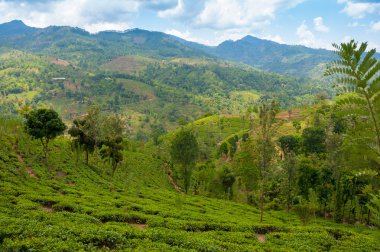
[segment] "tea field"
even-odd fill
[[[316,218],[307,225],[302,224],[297,215],[283,211],[266,211],[263,224],[259,222],[259,210],[249,205],[194,195],[187,195],[174,189],[173,182],[165,171],[163,162],[149,155],[133,151],[124,151],[124,160],[117,170],[114,176],[109,175],[111,168],[95,156],[90,161],[89,165],[84,164],[81,156],[72,151],[70,141],[64,137],[56,139],[51,146],[47,163],[45,164],[39,142],[32,140],[24,132],[18,120],[1,120],[0,127],[0,251],[380,251],[380,232],[364,226],[335,224],[331,221]]]

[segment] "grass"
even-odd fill
[[[23,132],[19,122],[11,120],[0,120],[0,251],[101,251],[105,250],[122,251],[325,251],[376,251],[380,247],[379,230],[374,231],[363,227],[335,224],[329,221],[318,219],[307,226],[303,226],[295,214],[281,211],[266,211],[263,223],[259,223],[259,210],[251,206],[223,200],[183,194],[174,190],[163,168],[162,161],[145,154],[128,151],[123,152],[125,159],[112,178],[109,174],[111,169],[108,164],[97,159],[95,155],[91,157],[90,165],[85,165],[82,161],[83,157],[72,152],[69,141],[64,138],[57,139],[52,143],[47,165],[41,160],[42,153],[38,142],[31,140]],[[208,123],[219,120],[215,117],[201,119],[196,124]],[[258,233],[264,235],[265,242],[257,240]],[[32,169],[34,176],[26,171]]]

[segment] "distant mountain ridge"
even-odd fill
[[[161,32],[149,31],[136,28],[122,32],[112,31],[103,31],[95,34],[91,34],[83,29],[64,26],[51,26],[44,28],[37,28],[29,27],[19,20],[15,20],[0,25],[0,46],[6,47],[63,58],[83,67],[103,64],[119,56],[132,55],[140,55],[162,59],[180,57],[190,57],[217,58],[247,64],[268,71],[303,77],[310,77],[322,71],[325,63],[335,58],[333,52],[325,49],[315,49],[297,45],[287,45],[268,40],[260,39],[249,35],[235,41],[229,40],[223,42],[217,46],[208,46],[182,39],[178,37]]]

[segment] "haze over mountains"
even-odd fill
[[[85,66],[89,64],[87,60],[96,58],[96,64],[101,64],[117,56],[137,54],[159,58],[182,57],[194,57],[215,58],[248,64],[268,71],[305,77],[311,75],[316,71],[320,71],[323,64],[333,58],[332,52],[324,49],[314,49],[301,46],[280,44],[272,41],[260,39],[249,35],[237,41],[228,40],[214,47],[191,42],[177,37],[160,32],[154,32],[138,29],[133,29],[123,32],[107,31],[91,34],[83,29],[63,26],[51,26],[44,28],[34,28],[26,25],[21,21],[15,20],[0,25],[0,40],[1,46],[37,53],[49,54],[69,60],[73,60],[77,64]],[[82,57],[78,57],[74,51],[82,51]]]

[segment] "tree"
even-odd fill
[[[270,165],[276,152],[272,139],[273,133],[274,133],[273,126],[275,121],[275,117],[279,109],[278,104],[274,101],[269,103],[263,102],[259,108],[259,127],[256,132],[255,137],[257,147],[258,157],[258,165],[260,172],[261,182],[260,205],[260,222],[264,221],[263,220],[264,209],[265,193],[266,183],[268,178]]]
[[[302,135],[303,143],[303,147],[306,154],[314,153],[319,154],[323,153],[326,151],[325,140],[326,136],[325,132],[323,128],[315,127],[311,127],[303,130]]]
[[[40,108],[39,109],[30,111],[29,113],[25,114],[26,121],[25,122],[25,128],[28,134],[34,138],[40,140],[43,147],[45,162],[47,159],[49,142],[58,136],[63,134],[64,130],[67,129],[65,125],[59,117],[58,113],[52,109]]]
[[[325,76],[334,76],[334,84],[340,93],[355,93],[355,96],[346,96],[337,103],[343,107],[348,107],[347,112],[350,114],[354,114],[368,117],[373,131],[375,134],[375,140],[377,147],[377,155],[380,156],[380,127],[379,123],[380,107],[380,62],[374,57],[376,50],[372,49],[365,53],[368,44],[362,42],[360,46],[353,40],[347,43],[333,44],[333,46],[336,50],[335,52],[339,58],[329,64],[325,72]]]
[[[287,175],[287,186],[286,184],[287,190],[287,210],[289,211],[291,204],[291,199],[293,183],[296,171],[296,157],[295,155],[300,146],[300,138],[292,135],[284,135],[286,136],[281,136],[279,139],[280,146],[282,151],[284,155],[284,167],[286,171]]]
[[[309,190],[311,189],[315,189],[319,184],[319,174],[317,169],[314,164],[315,164],[315,160],[312,160],[308,157],[304,157],[306,158],[301,158],[298,164],[298,172],[299,174],[298,179],[298,183],[297,181],[299,193],[304,199],[309,200]]]
[[[220,175],[220,179],[223,185],[224,190],[225,194],[227,194],[229,199],[231,199],[233,195],[233,185],[235,182],[235,176],[231,170],[226,166],[224,166],[222,171]]]
[[[87,116],[83,119],[75,119],[73,122],[73,126],[69,129],[68,133],[73,137],[75,137],[74,141],[73,142],[74,144],[81,147],[85,151],[86,155],[86,164],[88,164],[89,158],[89,153],[93,153],[95,149],[96,143],[95,137],[90,133],[94,131],[91,128],[95,125],[91,125],[88,116]]]
[[[247,200],[248,203],[252,203],[251,200],[253,200],[249,196],[252,191],[257,189],[259,182],[259,170],[257,162],[257,151],[254,151],[258,148],[255,143],[251,137],[240,143],[240,147],[238,152],[235,156],[232,162],[232,165],[243,187],[242,191],[246,192]]]
[[[279,138],[279,141],[281,149],[284,154],[285,157],[285,159],[287,154],[292,153],[290,152],[296,153],[298,149],[300,146],[300,138],[293,135],[284,135]]]
[[[102,159],[107,159],[111,162],[112,172],[113,176],[115,172],[118,164],[123,160],[123,156],[122,151],[124,149],[123,144],[123,139],[121,136],[117,136],[112,138],[108,137],[104,140],[102,142],[102,149],[100,150],[100,154]]]
[[[171,146],[171,157],[174,162],[180,164],[182,168],[182,172],[184,177],[184,184],[185,192],[187,195],[190,182],[191,172],[192,167],[197,159],[199,151],[198,143],[194,135],[191,131],[182,129],[176,135],[172,141]]]

